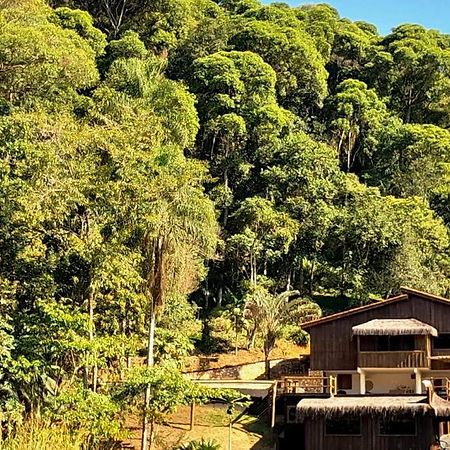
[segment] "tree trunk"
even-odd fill
[[[412,94],[413,90],[414,89],[410,88],[408,94],[407,107],[405,117],[405,123],[409,124],[411,122],[412,106]]]
[[[347,153],[346,172],[348,173],[350,172],[351,162],[351,149],[352,151],[351,142],[351,133],[349,132],[348,136]]]
[[[255,286],[257,285],[257,263],[256,256],[252,251],[250,254],[250,280],[252,285]]]
[[[265,375],[267,380],[270,380],[271,372],[270,366],[270,362],[269,357],[270,355],[265,352]]]
[[[224,229],[227,225],[228,217],[229,213],[229,209],[227,204],[225,204],[224,208],[223,223]],[[228,182],[228,170],[226,167],[224,170],[224,182],[225,192],[227,192],[229,183]]]
[[[218,289],[218,294],[217,303],[219,307],[222,305],[223,297],[223,288],[222,284],[221,284]]]
[[[315,265],[315,261],[316,263],[315,257],[312,262],[310,274],[309,281],[308,293],[311,294],[312,294],[314,285]]]
[[[235,356],[239,355],[238,354],[238,318],[236,314],[235,317],[235,324],[234,322],[235,330]]]
[[[151,385],[147,385],[145,392],[144,403],[144,410],[142,427],[142,431],[141,450],[149,450],[149,422],[148,417],[147,410],[150,404]],[[147,358],[147,362],[146,366],[149,368],[154,366],[154,338],[156,326],[156,311],[152,303],[151,307],[150,322],[148,338]],[[150,432],[150,447],[151,445],[152,437]],[[153,429],[153,423],[152,425],[152,431]]]
[[[131,333],[130,312],[130,301],[128,297],[127,298],[125,308],[125,332],[124,330],[125,335],[129,338],[131,337]],[[131,355],[128,350],[126,356],[126,367],[128,370],[131,366]]]
[[[286,291],[287,291],[291,290],[292,286],[291,284],[292,280],[292,268],[291,266],[288,270],[287,278],[286,283]]]
[[[257,327],[257,323],[254,323],[252,328],[251,329],[248,334],[247,341],[247,349],[250,349],[254,347],[255,343]]]
[[[305,293],[304,282],[304,259],[302,256],[300,264],[299,281],[299,289],[302,295]]]
[[[149,450],[150,450],[153,448],[155,433],[155,424],[153,420],[152,420],[150,424],[150,435],[149,444],[148,446]]]
[[[89,341],[92,343],[94,340],[94,327],[95,329],[94,320],[94,288],[91,283],[89,288],[88,297],[88,302],[89,324]],[[96,392],[97,388],[98,374],[98,366],[96,361],[97,357],[97,353],[95,351],[93,352],[94,360],[92,377],[92,381],[91,383],[93,392]]]

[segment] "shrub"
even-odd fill
[[[177,449],[179,450],[220,450],[221,446],[215,441],[211,440],[206,440],[202,439],[198,441],[190,441],[189,443],[182,445]]]

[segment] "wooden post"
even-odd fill
[[[365,385],[366,381],[365,372],[360,368],[358,368],[358,372],[360,376],[360,395],[365,395],[366,393],[366,389]]]
[[[360,337],[358,334],[357,339],[357,354],[358,368],[360,365],[360,353],[361,349],[360,342]]]
[[[271,413],[271,428],[273,428],[275,427],[276,417],[276,408],[277,388],[277,381],[275,381],[273,386],[272,389],[272,403],[271,408],[272,406]]]
[[[329,393],[331,397],[332,397],[337,394],[337,377],[332,375],[330,375],[329,378]]]
[[[195,421],[195,403],[193,403],[191,404],[190,417],[190,430],[192,431],[194,427]]]
[[[422,375],[419,369],[417,368],[414,369],[415,377],[415,393],[417,394],[421,394],[422,392]]]

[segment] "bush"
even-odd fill
[[[203,438],[199,441],[192,441],[179,447],[178,450],[219,450],[221,449],[220,445],[216,442],[212,440],[204,440]]]
[[[119,418],[119,408],[117,404],[113,402],[109,396],[93,392],[80,386],[65,390],[51,400],[45,412],[48,419],[54,423],[62,423],[68,432],[79,437],[83,443],[83,449],[113,448],[116,441],[123,437],[124,433]]]
[[[307,333],[298,326],[292,325],[288,325],[283,328],[283,337],[288,340],[293,342],[298,345],[307,345],[309,341],[309,334]]]

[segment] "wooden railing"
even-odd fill
[[[390,351],[384,352],[380,351],[372,352],[368,352],[360,351],[358,357],[358,366],[364,368],[404,368],[425,367],[429,367],[430,364],[425,351],[419,350],[413,351]]]
[[[433,385],[434,392],[446,400],[450,400],[450,379],[445,377],[436,377],[429,379],[432,381]]]
[[[283,377],[278,383],[278,391],[288,394],[290,393],[295,394],[299,394],[303,393],[308,394],[326,394],[335,395],[337,391],[336,377],[331,376],[329,377],[305,376],[298,377]]]

